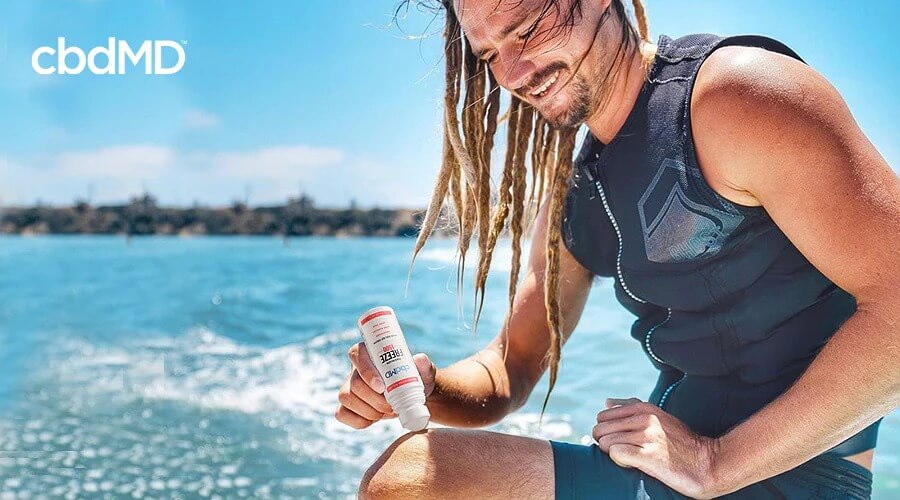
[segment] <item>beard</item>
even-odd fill
[[[549,116],[538,109],[539,113],[550,126],[552,128],[560,130],[579,127],[588,117],[591,110],[591,93],[589,88],[582,75],[576,73],[573,77],[560,91],[568,90],[570,98],[565,108],[558,112],[553,116]]]

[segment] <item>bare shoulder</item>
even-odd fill
[[[692,130],[701,169],[708,182],[720,194],[734,202],[746,205],[761,204],[746,188],[752,181],[747,177],[764,174],[758,167],[761,160],[776,147],[792,147],[784,139],[800,137],[798,130],[816,133],[826,129],[840,128],[852,119],[841,97],[825,78],[804,63],[788,56],[756,47],[729,46],[715,50],[702,65],[698,74],[691,100]]]
[[[788,56],[761,48],[744,46],[726,46],[713,51],[700,68],[694,90],[695,104],[705,105],[712,101],[716,104],[721,104],[723,99],[730,99],[732,103],[746,102],[748,98],[769,101],[788,98],[796,95],[816,77],[822,78],[807,65],[800,61]]]

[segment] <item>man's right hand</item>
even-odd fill
[[[352,364],[351,372],[339,391],[338,398],[340,405],[335,414],[337,420],[356,429],[363,429],[382,419],[394,418],[397,416],[387,401],[384,394],[385,387],[380,375],[370,359],[364,342],[360,342],[349,348],[348,355]],[[426,398],[431,394],[434,388],[436,368],[425,354],[421,353],[412,356],[424,384]]]

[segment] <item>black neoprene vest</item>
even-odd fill
[[[570,252],[583,266],[598,276],[615,277],[615,294],[620,303],[637,317],[631,333],[661,373],[650,400],[704,436],[720,436],[779,396],[801,375],[828,339],[856,311],[856,300],[812,266],[774,223],[763,207],[738,206],[715,193],[701,175],[693,147],[689,107],[691,92],[700,65],[715,48],[730,45],[756,46],[800,59],[792,50],[775,40],[757,36],[722,37],[700,33],[676,39],[660,36],[656,57],[629,117],[615,138],[606,146],[588,133],[575,162],[562,224],[563,238]],[[875,446],[878,422],[830,451],[846,456]]]

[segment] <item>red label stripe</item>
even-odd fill
[[[381,311],[375,312],[363,318],[360,322],[360,326],[364,325],[364,324],[373,319],[380,316],[391,315],[391,311],[387,310],[383,310],[385,311]]]
[[[386,392],[389,392],[401,386],[411,383],[415,382],[419,379],[416,377],[408,377],[397,381],[386,387]]]

